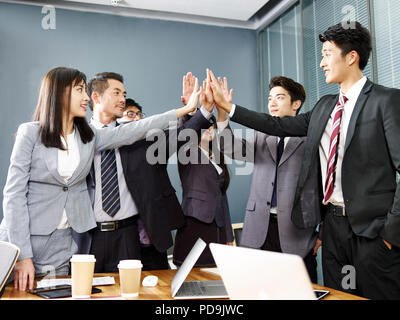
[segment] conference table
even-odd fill
[[[148,287],[140,286],[139,297],[133,299],[138,300],[173,300],[171,293],[171,282],[177,270],[175,269],[171,269],[169,270],[162,270],[142,271],[141,278],[150,275],[154,275],[158,277],[158,284],[154,287]],[[99,274],[95,274],[94,277],[101,277],[112,276],[115,280],[115,284],[109,285],[95,286],[103,291],[100,293],[93,294],[91,300],[102,299],[122,299],[120,295],[119,273],[101,273]],[[13,283],[6,286],[4,293],[0,300],[24,300],[45,299],[36,295],[13,288]],[[321,290],[329,290],[330,294],[326,296],[323,300],[367,300],[361,297],[315,284],[313,284],[314,289]],[[199,268],[193,268],[189,274],[185,281],[221,280],[220,275],[202,270]]]

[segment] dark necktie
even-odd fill
[[[276,207],[277,205],[277,194],[276,196],[277,190],[277,175],[279,163],[283,153],[284,149],[284,137],[281,137],[277,145],[276,165],[275,177],[273,193],[271,203],[271,207]]]
[[[106,150],[101,152],[101,173],[102,195],[102,203],[103,209],[106,213],[112,217],[117,213],[120,208],[120,200],[118,180],[116,160],[115,154],[115,150],[114,149],[110,150]]]

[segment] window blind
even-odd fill
[[[400,0],[374,0],[373,3],[374,21],[375,27],[374,31],[376,48],[377,80],[378,83],[385,86],[400,88],[400,26],[399,22],[400,16]]]
[[[302,0],[303,27],[303,39],[304,61],[304,84],[307,95],[307,100],[304,107],[304,111],[311,110],[318,100],[323,96],[327,94],[337,93],[339,89],[337,85],[331,84],[326,84],[324,75],[320,66],[322,45],[317,36],[329,27],[342,21],[347,21],[347,17],[353,17],[365,27],[369,28],[368,21],[368,8],[367,1],[363,0]],[[369,77],[371,73],[370,62],[364,70],[364,75]]]
[[[262,110],[268,113],[267,103],[269,90],[268,86],[270,78],[282,75],[293,79],[298,82],[303,83],[303,77],[301,41],[301,32],[300,5],[297,4],[262,31],[259,36],[260,38],[261,74],[260,81],[261,79]]]

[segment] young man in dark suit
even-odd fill
[[[400,188],[396,181],[396,173],[400,172],[400,90],[384,87],[373,83],[364,76],[362,71],[367,64],[371,50],[371,37],[369,31],[356,22],[344,24],[340,23],[328,29],[318,37],[323,44],[320,67],[324,70],[327,83],[337,83],[340,87],[340,94],[323,96],[311,111],[294,117],[280,118],[248,110],[237,105],[234,107],[223,98],[222,91],[211,71],[210,74],[214,99],[225,111],[230,113],[231,120],[271,135],[284,136],[307,136],[306,148],[292,212],[292,220],[298,227],[307,228],[307,220],[302,214],[302,203],[301,192],[314,176],[309,174],[314,168],[319,168],[320,195],[316,197],[326,211],[324,221],[322,241],[323,245],[322,259],[325,285],[339,290],[343,290],[372,299],[400,299]]]
[[[314,225],[300,230],[291,220],[291,214],[293,202],[304,153],[306,137],[277,137],[257,132],[249,139],[241,139],[234,136],[225,111],[218,109],[217,125],[219,130],[220,148],[227,156],[238,160],[255,163],[243,227],[240,240],[240,246],[299,255],[303,258],[312,283],[317,283],[317,268],[316,253],[321,242],[317,237],[316,228],[320,219],[320,205],[309,201],[303,209],[304,213],[314,219]],[[296,116],[305,102],[306,96],[303,86],[291,79],[283,76],[277,76],[270,79],[269,87],[268,108],[271,115],[282,118]],[[318,187],[318,183],[308,185],[303,191],[304,195],[314,194]]]

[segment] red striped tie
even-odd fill
[[[338,150],[340,127],[344,105],[348,99],[344,96],[340,95],[334,111],[333,127],[330,141],[330,145],[329,149],[327,167],[327,174],[325,184],[325,193],[324,202],[328,201],[332,194],[334,189],[336,165],[338,156]]]

